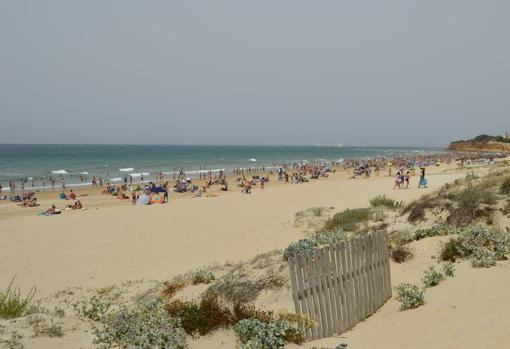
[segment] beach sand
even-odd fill
[[[384,176],[350,180],[344,171],[330,177],[303,184],[274,184],[263,191],[256,187],[251,195],[241,194],[238,188],[215,197],[191,198],[189,194],[172,194],[168,205],[132,206],[130,200],[122,201],[98,193],[81,199],[86,210],[66,211],[62,214],[48,217],[35,216],[41,208],[27,209],[12,205],[4,210],[23,212],[23,217],[4,215],[1,220],[0,241],[8,242],[0,245],[0,284],[5,284],[17,273],[17,283],[26,288],[36,285],[41,294],[47,294],[69,286],[94,286],[115,283],[130,279],[164,279],[206,264],[249,258],[262,252],[286,247],[289,243],[302,237],[302,232],[293,226],[295,212],[316,206],[334,206],[336,210],[369,206],[370,199],[377,195],[384,194],[399,201],[410,201],[462,176],[458,173],[442,173],[431,175],[429,189],[418,189],[415,177],[410,190],[393,190],[393,178]],[[59,200],[49,200],[40,200],[43,208]],[[46,195],[57,197],[58,192]]]
[[[129,280],[149,279],[164,280],[198,267],[216,262],[245,260],[260,253],[282,248],[303,237],[303,232],[294,225],[295,212],[316,206],[334,207],[338,211],[348,208],[367,207],[371,198],[382,194],[399,201],[409,202],[465,175],[465,171],[443,166],[429,170],[429,189],[417,189],[417,177],[413,177],[411,189],[393,190],[393,177],[375,176],[368,179],[348,179],[348,172],[340,171],[330,177],[299,185],[270,183],[264,191],[256,187],[251,195],[241,194],[237,187],[216,197],[191,198],[189,194],[171,194],[169,205],[131,206],[130,201],[121,201],[86,189],[91,195],[82,199],[87,210],[67,211],[60,215],[45,217],[36,216],[37,209],[26,209],[3,203],[0,208],[0,285],[6,285],[16,273],[17,283],[25,290],[37,285],[38,294],[44,296],[72,286],[99,287]],[[345,341],[355,348],[475,348],[479,347],[506,348],[510,342],[509,321],[510,297],[505,297],[509,286],[510,263],[505,262],[489,270],[472,269],[466,262],[458,265],[458,276],[427,292],[427,305],[413,311],[399,312],[397,302],[392,299],[374,315],[338,338],[330,338],[306,344],[302,347],[321,346],[335,346]],[[393,286],[400,281],[418,282],[426,266],[436,262],[432,257],[437,254],[440,239],[431,238],[413,243],[416,257],[409,263],[391,265]],[[235,337],[230,329],[190,342],[190,348],[235,348]],[[44,339],[36,344],[63,348],[86,347],[83,336],[74,334],[54,340]],[[293,303],[288,292],[289,300],[264,300],[273,308],[288,307]],[[42,207],[47,207],[59,192],[40,195]],[[92,335],[81,333],[88,339]]]

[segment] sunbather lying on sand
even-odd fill
[[[83,208],[82,204],[79,200],[77,201],[72,205],[68,205],[67,207],[73,209],[73,210],[77,209],[81,209]]]

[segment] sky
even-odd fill
[[[500,134],[510,130],[510,20],[510,2],[469,0],[386,1],[216,0],[197,1],[65,0],[1,0],[0,5],[0,143],[232,144],[273,145],[342,144],[346,145],[445,146],[452,140],[469,138],[481,133]]]

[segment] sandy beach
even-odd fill
[[[9,241],[0,245],[0,285],[6,285],[15,274],[16,281],[24,291],[35,285],[39,296],[52,297],[64,290],[88,290],[138,280],[145,286],[156,280],[165,280],[199,267],[247,260],[261,253],[282,248],[303,237],[303,231],[294,224],[296,212],[317,206],[333,207],[335,211],[369,206],[369,199],[382,194],[396,200],[408,203],[464,176],[469,170],[443,165],[429,169],[429,188],[418,189],[413,176],[410,189],[393,190],[393,178],[385,175],[351,179],[348,172],[340,170],[327,178],[296,185],[271,182],[263,191],[256,187],[251,195],[241,194],[238,188],[217,196],[196,198],[186,194],[172,194],[168,205],[132,206],[129,200],[118,200],[87,188],[77,190],[78,194],[89,193],[82,200],[86,210],[65,211],[60,215],[45,217],[35,215],[41,208],[26,208],[4,203],[0,207],[0,241]],[[340,342],[348,343],[353,348],[455,348],[459,347],[474,348],[484,344],[491,348],[505,348],[510,339],[506,315],[510,309],[508,298],[502,297],[508,286],[509,262],[504,262],[489,270],[473,269],[466,261],[457,265],[459,276],[428,292],[426,305],[411,312],[399,312],[397,300],[391,299],[375,314],[338,338],[327,338],[303,344],[303,348],[318,346],[333,347]],[[404,264],[391,263],[392,283],[418,282],[425,267],[433,264],[443,236],[411,243],[415,256],[412,261]],[[64,337],[52,339],[44,338],[26,339],[27,348],[90,348],[93,337],[87,326],[74,324]],[[236,347],[236,338],[232,330],[220,330],[210,335],[189,341],[189,347],[195,349]],[[294,310],[290,290],[275,293],[264,293],[257,299],[256,306],[261,308]],[[58,191],[38,194],[42,208],[57,201]],[[182,295],[193,298],[197,291],[192,288]],[[478,166],[475,173],[484,174],[488,168]],[[287,348],[299,348],[293,344],[288,344]]]
[[[60,216],[40,217],[35,214],[53,203],[63,206],[65,201],[56,199],[58,192],[43,194],[40,208],[22,208],[9,204],[0,206],[1,225],[0,240],[10,242],[0,246],[0,283],[5,284],[16,274],[18,283],[25,288],[36,285],[43,295],[68,286],[99,286],[131,279],[164,279],[197,267],[215,262],[245,259],[266,251],[283,248],[293,241],[301,238],[302,233],[293,226],[295,212],[316,206],[333,206],[337,210],[369,206],[370,199],[377,195],[385,194],[399,201],[410,201],[464,175],[453,169],[445,173],[445,168],[436,168],[431,176],[429,189],[417,189],[416,177],[412,179],[412,188],[404,190],[392,190],[393,178],[384,176],[350,180],[348,173],[340,171],[330,177],[302,184],[271,184],[263,191],[256,187],[251,195],[242,195],[237,188],[216,197],[193,198],[188,195],[172,194],[168,205],[132,206],[129,200],[121,201],[96,192],[82,199],[86,211],[65,211]],[[92,190],[82,189],[86,193]]]

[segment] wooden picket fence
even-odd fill
[[[289,258],[289,264],[293,296],[296,312],[307,315],[316,321],[319,326],[305,331],[307,339],[317,339],[343,333],[372,314],[390,298],[392,293],[389,261],[388,238],[387,232],[382,231],[368,234],[355,239],[324,247],[315,251],[294,256]]]

